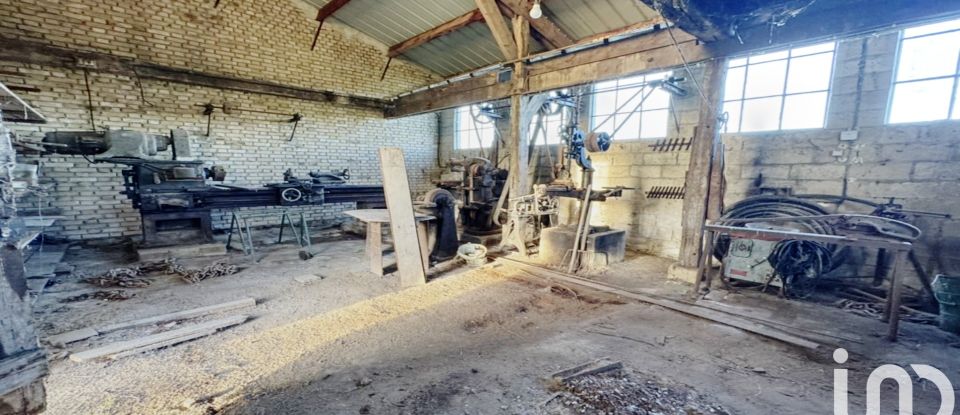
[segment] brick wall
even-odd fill
[[[725,204],[732,204],[751,193],[759,176],[763,177],[762,186],[791,187],[798,194],[843,194],[879,202],[893,196],[908,209],[944,212],[953,215],[955,219],[948,220],[919,217],[913,221],[926,233],[916,249],[925,268],[946,272],[960,272],[960,177],[960,122],[952,121],[886,126],[885,117],[896,57],[898,33],[889,33],[870,37],[844,40],[838,44],[826,129],[723,135],[725,149],[727,190]],[[604,224],[628,230],[630,248],[675,259],[679,253],[681,200],[647,199],[644,193],[654,186],[682,186],[689,159],[689,152],[658,153],[647,147],[653,141],[618,141],[608,153],[592,156],[597,170],[595,187],[620,185],[638,188],[619,200],[597,204],[591,219],[593,224]],[[691,93],[686,97],[673,99],[668,138],[690,138],[698,119],[699,96],[689,79],[683,86]],[[453,128],[441,128],[441,152],[452,147]],[[840,142],[840,133],[848,130],[857,130],[860,138],[853,142]],[[859,258],[869,268],[869,252]],[[696,77],[702,72],[696,66],[691,69]],[[691,78],[681,68],[676,75]],[[844,152],[840,158],[832,154],[837,150]]]
[[[213,2],[92,0],[61,2],[25,0],[0,0],[0,35],[32,40],[70,49],[103,52],[159,64],[218,74],[349,94],[385,98],[436,79],[435,75],[413,64],[395,61],[383,82],[378,81],[385,58],[385,47],[342,25],[330,22],[324,26],[316,51],[308,50],[316,23],[305,6],[292,0],[270,1],[238,0],[224,1],[218,9],[211,8]],[[280,181],[287,167],[302,177],[310,170],[351,169],[354,184],[380,183],[378,147],[397,146],[404,148],[414,191],[426,190],[426,171],[435,166],[437,123],[434,114],[387,121],[378,111],[353,107],[148,80],[90,70],[89,77],[97,128],[126,128],[163,134],[174,128],[186,128],[195,138],[200,159],[228,167],[227,184],[253,186]],[[92,165],[79,156],[42,157],[42,174],[57,184],[43,202],[62,210],[65,217],[51,232],[70,239],[139,235],[139,216],[122,194],[121,167],[104,164]],[[11,125],[20,136],[38,139],[45,131],[90,129],[83,71],[25,64],[0,60],[0,72],[16,72],[18,76],[0,74],[0,82],[36,87],[40,92],[22,92],[22,96],[51,120],[46,126]],[[304,115],[293,141],[288,141],[292,126],[281,116],[239,112],[228,115],[215,113],[209,138],[205,136],[207,121],[197,104],[230,102],[234,107]],[[332,218],[348,204],[306,209],[311,218]],[[217,224],[223,228],[223,212],[218,213]]]

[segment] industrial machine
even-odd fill
[[[498,213],[496,207],[502,195],[508,174],[508,170],[495,167],[491,161],[484,158],[477,157],[460,160],[452,160],[450,164],[451,172],[445,175],[436,183],[439,189],[445,190],[450,194],[456,196],[459,201],[459,220],[463,228],[462,240],[482,244],[492,237],[499,235],[501,227],[496,216]],[[432,197],[428,197],[427,202],[435,202]]]
[[[346,184],[350,173],[346,170],[329,173],[313,172],[306,178],[297,178],[289,169],[284,175],[282,182],[266,184],[259,189],[207,183],[224,181],[227,170],[220,166],[205,167],[204,161],[192,160],[190,137],[183,130],[174,130],[167,136],[124,130],[57,132],[46,134],[42,144],[49,153],[89,156],[97,156],[90,162],[121,164],[129,167],[122,171],[124,182],[124,194],[141,213],[143,234],[142,247],[154,247],[185,243],[213,242],[211,210],[247,207],[320,205],[328,203],[354,203],[378,206],[385,204],[382,186]],[[173,159],[161,159],[156,156],[169,149]]]
[[[757,235],[762,235],[763,231],[777,231],[804,234],[861,236],[865,238],[912,241],[920,237],[920,229],[901,220],[906,216],[893,204],[882,205],[866,202],[875,210],[869,214],[831,213],[815,202],[834,200],[839,197],[825,195],[759,195],[742,200],[731,206],[717,222],[721,224],[740,226],[758,231]],[[825,276],[845,262],[848,250],[838,245],[798,239],[781,241],[766,239],[761,236],[747,238],[720,236],[715,242],[714,256],[722,259],[724,281],[741,281],[779,288],[780,294],[787,297],[803,298],[812,294]],[[915,263],[915,269],[924,286],[928,286],[926,273]],[[882,278],[884,263],[883,254],[878,254],[877,272]],[[916,212],[924,214],[934,214],[929,212]]]
[[[729,248],[723,262],[723,274],[725,278],[776,287],[783,287],[782,282],[768,259],[778,243],[774,241],[770,241],[761,239],[731,238]],[[772,230],[797,231],[794,229],[757,224],[747,224],[746,227]]]

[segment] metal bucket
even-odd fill
[[[485,264],[487,259],[486,257],[487,249],[485,246],[471,243],[467,243],[459,247],[458,252],[458,256],[466,261],[467,265],[473,267],[479,267]]]
[[[937,275],[932,284],[933,291],[936,298],[940,304],[940,328],[949,332],[960,334],[960,276]]]

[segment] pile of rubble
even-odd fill
[[[675,415],[730,415],[724,408],[704,398],[689,387],[666,385],[653,380],[635,381],[621,371],[616,371],[603,374],[583,376],[565,380],[559,386],[562,391],[550,401],[562,407],[561,413],[619,415],[650,415],[654,414]]]

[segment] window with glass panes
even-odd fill
[[[483,147],[491,147],[494,141],[496,124],[492,118],[482,115],[477,105],[460,107],[455,110],[455,148],[460,149],[475,149]]]
[[[904,29],[901,34],[898,59],[888,114],[888,123],[903,123],[954,119],[960,119],[960,104],[957,103],[960,87],[960,19]]]
[[[546,145],[559,144],[561,141],[561,131],[564,126],[565,120],[562,109],[555,113],[543,116],[542,127],[538,132],[536,119],[531,123],[529,133],[530,140],[534,140],[536,145],[548,144]],[[545,135],[546,140],[543,139]]]
[[[832,79],[836,42],[826,43],[755,55],[729,60],[724,93],[723,111],[729,115],[724,131],[730,133],[824,128],[825,120]]]
[[[668,129],[670,94],[661,88],[652,89],[645,84],[650,81],[670,78],[671,72],[662,72],[596,83],[593,89],[591,112],[591,130],[612,133],[619,128],[614,139],[619,140],[654,139],[666,137]],[[643,98],[648,92],[649,96],[643,102]]]

